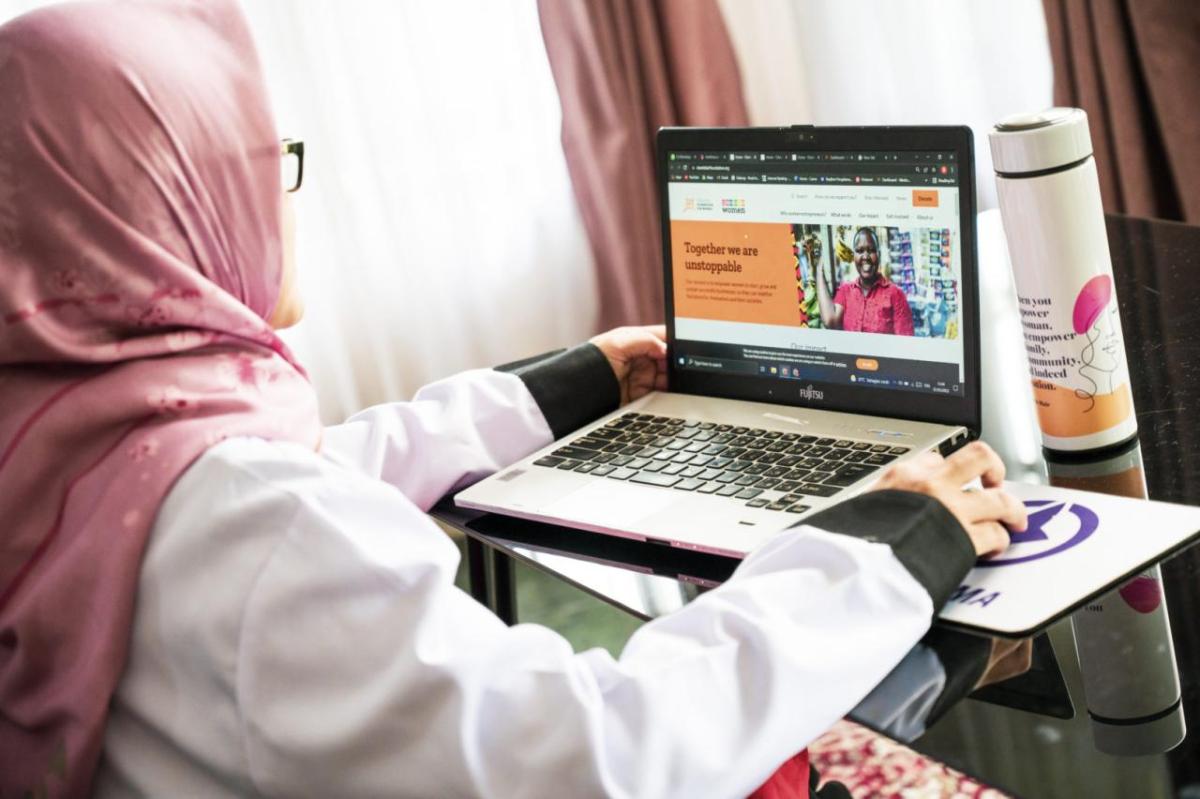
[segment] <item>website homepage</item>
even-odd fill
[[[913,155],[867,154],[880,161],[796,164],[788,154],[670,153],[668,185],[677,367],[690,370],[960,396],[964,395],[960,292],[962,267],[956,165],[944,154]]]

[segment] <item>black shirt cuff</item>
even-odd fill
[[[526,385],[546,420],[555,439],[559,439],[620,406],[620,388],[612,368],[607,359],[599,349],[589,342],[565,350],[561,350],[497,367],[498,371],[510,372],[518,376]]]
[[[926,728],[930,728],[952,707],[971,693],[985,672],[991,655],[992,641],[988,638],[935,627],[922,639],[922,643],[931,649],[942,664],[946,675],[946,684],[931,710],[925,722]]]
[[[888,544],[897,558],[930,595],[935,613],[941,609],[976,561],[974,549],[964,529],[948,509],[937,500],[923,494],[894,490],[883,490],[864,493],[811,516],[799,523],[873,542]]]

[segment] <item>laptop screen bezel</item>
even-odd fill
[[[979,299],[973,135],[967,126],[919,126],[833,127],[800,126],[787,128],[661,128],[656,136],[657,170],[662,228],[666,323],[668,339],[668,385],[671,392],[863,414],[965,427],[976,438],[981,424]],[[964,392],[961,397],[891,389],[820,383],[824,399],[804,399],[806,381],[784,381],[754,376],[735,376],[681,369],[676,362],[674,296],[667,169],[668,152],[692,150],[780,152],[876,150],[889,152],[922,151],[955,152],[959,170],[959,224],[962,264],[960,300],[964,366]]]

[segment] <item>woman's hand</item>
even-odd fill
[[[969,444],[945,459],[935,453],[926,453],[888,468],[873,488],[906,490],[928,495],[942,502],[963,526],[979,556],[1002,552],[1009,544],[1009,530],[1020,531],[1027,527],[1027,513],[1023,504],[1001,488],[1005,473],[1004,466],[999,457],[988,445],[978,441]],[[982,481],[983,490],[964,490],[963,486],[978,478]]]
[[[983,674],[975,685],[976,689],[1007,680],[1025,673],[1030,670],[1032,659],[1032,639],[1010,640],[993,638],[988,663]]]
[[[654,390],[666,390],[666,358],[665,325],[637,327],[620,327],[589,339],[605,356],[612,367],[620,387],[621,405],[637,399]]]

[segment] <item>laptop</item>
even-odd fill
[[[948,453],[978,436],[980,424],[979,332],[972,134],[967,127],[799,127],[660,130],[657,137],[657,175],[661,206],[669,391],[649,394],[457,494],[457,506],[738,558],[805,517],[866,489],[887,466],[932,450]]]

